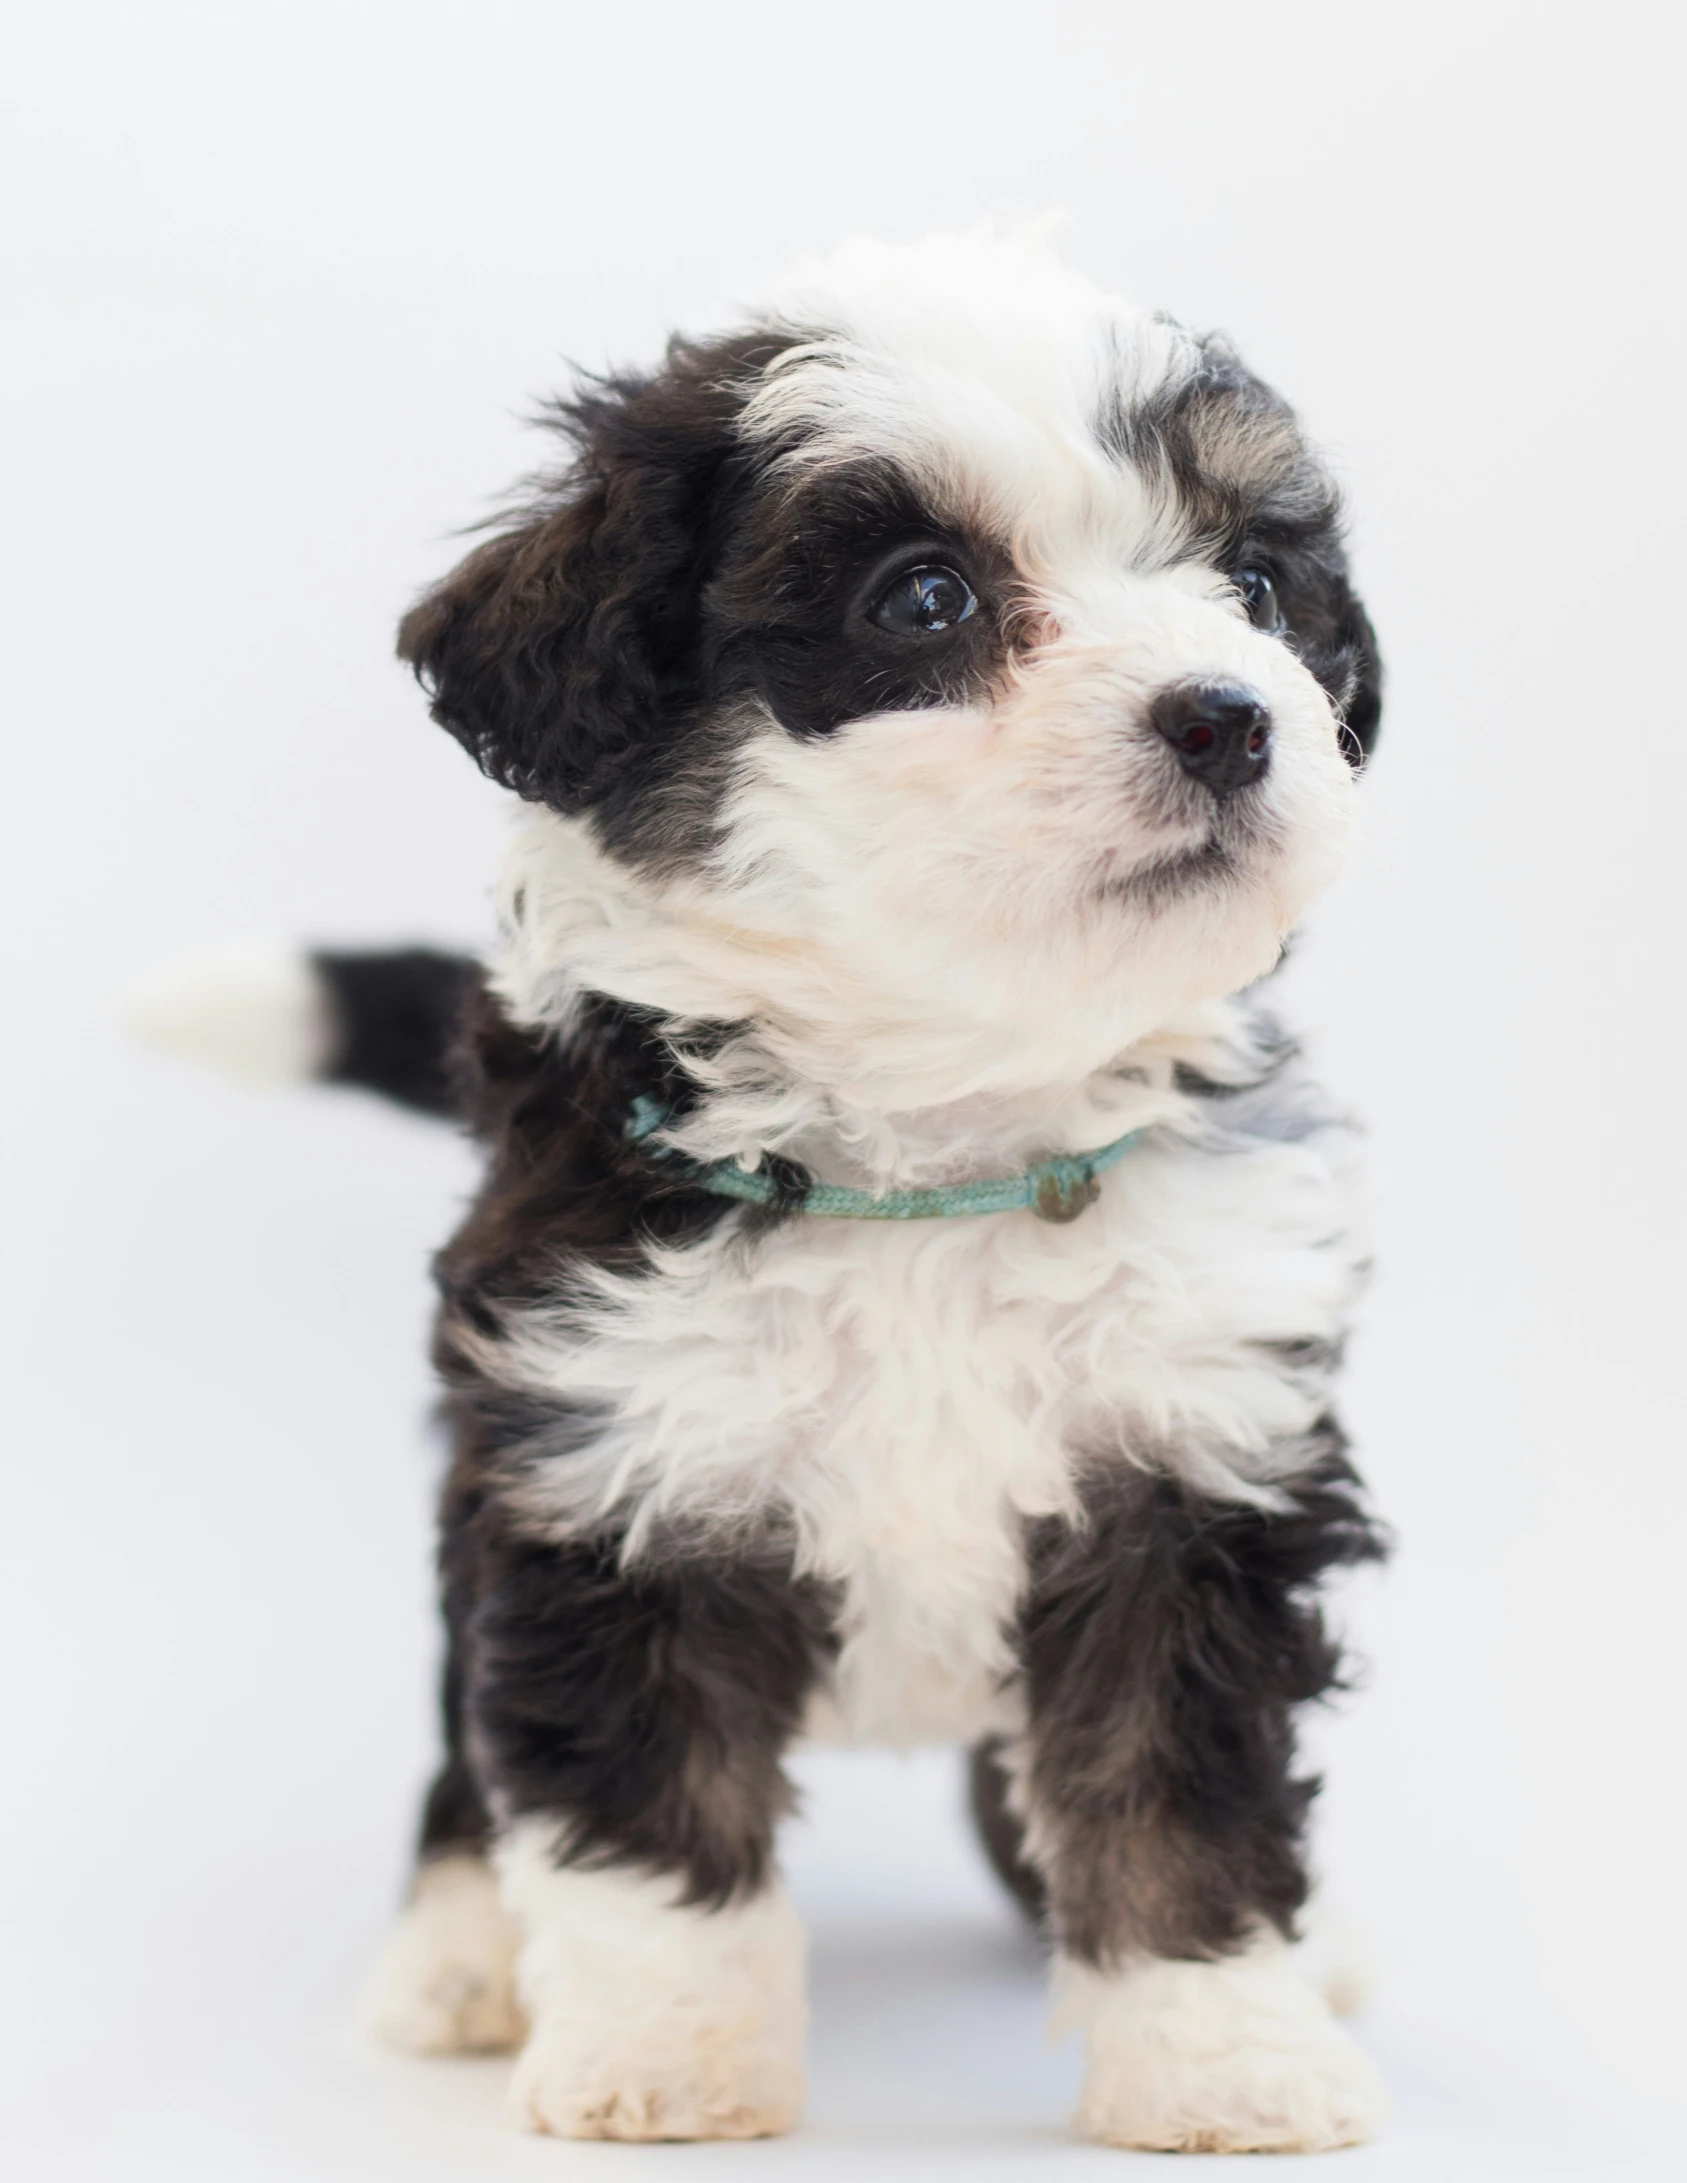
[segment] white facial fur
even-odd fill
[[[747,407],[742,431],[804,476],[866,457],[895,463],[939,517],[1003,541],[1018,578],[1011,618],[1020,637],[995,685],[972,702],[871,714],[805,741],[761,713],[746,728],[713,859],[668,877],[615,876],[617,964],[592,936],[593,981],[670,1011],[758,1018],[762,1044],[782,1069],[879,1112],[1066,1089],[1194,1005],[1237,990],[1273,967],[1286,934],[1341,865],[1353,788],[1328,696],[1285,643],[1252,627],[1225,575],[1200,559],[1169,482],[1107,450],[1096,423],[1107,407],[1144,402],[1191,371],[1196,345],[1175,327],[1106,298],[1031,246],[972,237],[902,252],[857,245],[798,282],[779,315],[839,330],[780,359]],[[1223,809],[1181,770],[1147,714],[1158,693],[1187,680],[1246,684],[1271,710],[1274,742],[1267,776]],[[553,972],[555,932],[532,909],[505,965],[505,992],[522,1015],[556,1019],[533,987]],[[1215,448],[1215,465],[1280,472],[1292,497],[1280,423]],[[532,834],[515,855],[522,886],[543,896],[545,850]],[[558,843],[540,832],[576,871],[585,852]]]

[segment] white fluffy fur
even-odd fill
[[[749,407],[744,426],[750,438],[789,448],[787,462],[805,468],[892,457],[918,476],[937,506],[1013,541],[1017,556],[1038,536],[1093,524],[1130,530],[1118,566],[1129,567],[1165,545],[1164,509],[1137,475],[1109,459],[1096,440],[1095,422],[1104,400],[1140,403],[1190,368],[1196,345],[1181,327],[1100,290],[1060,261],[1032,228],[1006,235],[981,229],[908,248],[860,238],[798,268],[775,306],[789,324],[827,331],[779,358]]]
[[[520,2118],[534,2128],[567,2137],[638,2139],[748,2138],[776,2134],[791,2127],[802,2108],[805,1938],[789,1899],[777,1884],[745,1904],[710,1911],[677,1904],[673,1884],[624,1869],[585,1871],[555,1866],[555,1829],[527,1822],[509,1831],[498,1854],[506,1900],[527,1928],[518,1977],[533,2029],[512,2081],[511,2100]]]
[[[1314,2152],[1362,2142],[1375,2132],[1385,2104],[1374,2065],[1334,2021],[1327,2003],[1296,1967],[1291,1952],[1275,1938],[1258,1942],[1245,1954],[1213,1962],[1144,1960],[1108,1974],[1065,1960],[1056,1968],[1057,2027],[1082,2029],[1088,2062],[1076,2121],[1081,2132],[1102,2142],[1148,2150]]]
[[[803,1219],[743,1250],[735,1219],[692,1247],[659,1251],[640,1277],[594,1276],[587,1302],[514,1316],[483,1362],[503,1380],[601,1408],[606,1423],[587,1451],[531,1461],[513,1490],[530,1521],[559,1535],[615,1511],[630,1523],[632,1552],[665,1522],[729,1528],[773,1517],[794,1528],[801,1566],[845,1588],[845,1645],[815,1729],[899,1741],[969,1736],[1012,1723],[1007,1629],[1021,1579],[1024,1518],[1074,1509],[1074,1467],[1085,1460],[1166,1461],[1217,1493],[1266,1500],[1323,1404],[1318,1378],[1261,1345],[1333,1341],[1351,1303],[1358,1265],[1346,1140],[1335,1128],[1213,1152],[1191,1101],[1173,1087],[1173,1061],[1194,1061],[1223,1078],[1246,1067],[1248,1025],[1235,1005],[1208,1001],[1055,1095],[977,1096],[944,1109],[888,1114],[803,1085],[762,1049],[731,1052],[714,1067],[720,1090],[678,1140],[707,1157],[774,1144],[810,1161],[826,1179],[919,1181],[1013,1171],[1034,1153],[1099,1144],[1137,1126],[1159,1129],[1107,1177],[1099,1202],[1068,1228],[1023,1214],[907,1225]],[[652,908],[651,896],[562,821],[539,820],[517,846],[512,879],[525,901],[500,977],[512,1000],[563,1002],[532,962],[582,962],[593,985],[637,999],[657,948],[689,956],[701,1015],[712,928]]]
[[[532,1463],[515,1489],[529,1518],[558,1533],[616,1511],[636,1552],[657,1525],[790,1524],[803,1567],[844,1587],[845,1645],[821,1718],[836,1732],[899,1739],[972,1735],[1012,1719],[1007,1630],[1021,1579],[1022,1520],[1075,1509],[1074,1469],[1085,1461],[1170,1462],[1211,1492],[1266,1500],[1322,1405],[1323,1389],[1262,1345],[1331,1342],[1342,1330],[1358,1259],[1344,1146],[1331,1130],[1213,1153],[1172,1069],[1182,1059],[1223,1080],[1247,1074],[1249,1021],[1226,997],[1271,967],[1291,926],[1343,857],[1352,791],[1328,698],[1286,645],[1250,626],[1235,592],[1183,540],[1161,485],[1101,448],[1094,423],[1109,384],[1140,396],[1189,364],[1189,337],[1090,289],[1030,244],[972,237],[911,253],[857,245],[800,281],[786,315],[836,332],[777,366],[749,408],[751,436],[805,427],[802,462],[896,452],[942,508],[1011,537],[1038,640],[978,702],[870,717],[812,742],[752,721],[726,804],[719,850],[700,868],[638,872],[601,853],[587,825],[540,812],[523,822],[504,874],[499,990],[517,1021],[562,1031],[585,987],[695,1021],[752,1020],[756,1029],[698,1068],[709,1096],[666,1141],[697,1158],[795,1156],[824,1180],[890,1186],[976,1179],[1152,1126],[1080,1222],[1052,1230],[1028,1214],[900,1226],[803,1219],[743,1250],[737,1219],[634,1279],[598,1275],[585,1304],[524,1313],[482,1360],[498,1377],[600,1409],[606,1424],[589,1451]],[[1148,876],[1209,843],[1216,806],[1180,773],[1147,713],[1154,694],[1183,679],[1245,681],[1272,709],[1273,761],[1232,833],[1230,866],[1156,890]]]
[[[584,1274],[565,1300],[511,1314],[479,1359],[492,1376],[596,1415],[584,1448],[524,1450],[503,1486],[532,1528],[560,1537],[615,1516],[634,1558],[663,1534],[777,1527],[843,1599],[841,1655],[809,1726],[846,1738],[964,1739],[1021,1725],[1010,1642],[1028,1517],[1079,1513],[1078,1472],[1095,1462],[1170,1466],[1206,1492],[1269,1504],[1302,1459],[1326,1393],[1315,1357],[1342,1332],[1360,1263],[1345,1140],[1290,1082],[1263,1094],[1229,1139],[1175,1080],[1180,1061],[1219,1081],[1248,1082],[1255,1031],[1237,992],[1274,965],[1285,936],[1343,859],[1353,792],[1330,701],[1290,647],[1250,625],[1237,590],[1203,559],[1168,482],[1103,447],[1097,418],[1178,380],[1196,356],[1188,335],[1089,288],[1029,242],[969,238],[910,253],[857,245],[802,276],[780,307],[788,324],[827,330],[767,373],[743,429],[805,466],[897,457],[941,521],[982,529],[1013,555],[1021,636],[993,688],[966,702],[865,718],[811,741],[747,714],[712,856],[656,872],[611,859],[587,822],[529,814],[505,868],[497,989],[517,1022],[563,1034],[587,989],[687,1020],[755,1026],[696,1066],[705,1097],[661,1142],[702,1159],[792,1156],[825,1180],[885,1188],[1011,1174],[1033,1159],[1149,1130],[1077,1223],[1049,1228],[1027,1213],[902,1225],[798,1219],[746,1241],[738,1213],[694,1245],[654,1249],[639,1275]],[[802,1935],[779,1889],[722,1912],[682,1907],[666,1880],[555,1866],[556,1830],[523,1823],[501,1845],[505,1900],[526,1926],[519,1988],[533,2027],[514,2085],[523,2118],[564,2136],[751,2136],[787,2127],[801,2105]],[[1312,2149],[1365,2136],[1378,2110],[1375,2077],[1282,1949],[1262,1943],[1238,1960],[1061,1970],[1062,2011],[1089,2043],[1082,2127],[1106,2141],[1151,2147]],[[1149,708],[1171,684],[1219,679],[1250,686],[1271,710],[1270,770],[1224,811],[1176,765]],[[424,1995],[462,1958],[442,1903],[417,1901],[401,1948]],[[1295,490],[1270,423],[1212,457]]]
[[[174,959],[138,982],[123,996],[122,1017],[126,1030],[138,1040],[172,1056],[194,1062],[239,1083],[259,1088],[277,1088],[306,1081],[320,1073],[330,1057],[332,1026],[328,998],[307,957],[294,947],[258,939],[206,947]]]
[[[497,1881],[484,1859],[457,1854],[421,1865],[409,1902],[390,1931],[364,1988],[359,2015],[366,2030],[387,2043],[416,2053],[495,2052],[516,2047],[524,2036],[525,2020],[516,1996],[515,1973],[521,1930],[500,1901]]]
[[[1109,385],[1138,398],[1188,368],[1188,337],[1097,294],[1033,250],[972,240],[912,254],[856,246],[797,285],[785,315],[833,331],[770,372],[745,425],[813,464],[896,453],[942,515],[1011,541],[1030,646],[978,701],[865,719],[808,743],[747,718],[715,855],[700,867],[637,872],[603,854],[588,825],[541,812],[524,820],[505,869],[498,990],[517,1021],[562,1033],[587,988],[687,1020],[756,1026],[695,1066],[706,1096],[661,1142],[699,1159],[795,1157],[823,1180],[888,1188],[1012,1173],[1034,1158],[1151,1130],[1076,1224],[1052,1229],[1028,1214],[905,1225],[798,1219],[745,1244],[739,1215],[691,1247],[656,1249],[636,1279],[600,1271],[566,1302],[513,1315],[480,1360],[496,1377],[598,1413],[585,1449],[530,1449],[505,1486],[531,1526],[558,1536],[616,1517],[634,1558],[673,1524],[691,1533],[775,1525],[794,1536],[799,1567],[840,1587],[843,1646],[811,1731],[897,1741],[968,1738],[1021,1725],[1010,1643],[1028,1517],[1078,1513],[1077,1472],[1094,1461],[1172,1466],[1209,1493],[1271,1503],[1327,1398],[1314,1355],[1343,1331],[1360,1264],[1346,1139],[1285,1082],[1228,1141],[1174,1079],[1180,1061],[1221,1082],[1250,1079],[1252,1019],[1230,996],[1262,974],[1345,852],[1352,788],[1328,698],[1287,647],[1250,626],[1230,585],[1197,559],[1166,489],[1100,448],[1094,424]],[[782,1894],[714,1916],[680,1909],[657,1881],[550,1869],[547,1841],[528,1828],[504,1850],[509,1900],[534,1924],[521,1975],[536,2027],[516,2087],[527,2119],[569,2135],[734,2135],[783,2126],[799,2101],[800,1939]],[[1379,2109],[1375,2076],[1281,1947],[1260,1943],[1240,1960],[1061,1971],[1062,2009],[1090,2046],[1081,2126],[1105,2141],[1152,2147],[1313,2149],[1366,2136]],[[1211,845],[1215,806],[1171,764],[1148,707],[1172,682],[1223,678],[1252,686],[1272,711],[1272,766],[1227,834],[1229,866],[1156,887],[1153,875]],[[1230,458],[1272,464],[1269,433]]]

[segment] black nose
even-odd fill
[[[1176,752],[1183,771],[1221,797],[1264,776],[1269,764],[1271,725],[1268,709],[1255,693],[1240,684],[1191,682],[1178,685],[1155,698],[1150,711],[1154,726]]]

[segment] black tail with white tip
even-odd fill
[[[123,1008],[125,1025],[141,1042],[246,1084],[267,1087],[317,1081],[363,1088],[419,1112],[450,1119],[458,1113],[453,1063],[466,1010],[482,979],[481,966],[470,957],[421,947],[374,951],[306,950],[266,943],[239,943],[206,950],[170,963],[131,991]]]

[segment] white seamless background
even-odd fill
[[[1665,2175],[1684,2043],[1681,1847],[1682,1238],[1687,1228],[1681,977],[1683,722],[1682,31],[1654,8],[1042,5],[644,5],[13,0],[0,40],[5,514],[6,1298],[4,2034],[17,2174],[37,2178],[400,2178],[651,2171],[1031,2175],[1119,2163],[1060,2136],[1073,2058],[1041,2048],[1037,1973],[966,1843],[946,1757],[815,1759],[790,1864],[817,1937],[812,2121],[776,2148],[634,2151],[525,2142],[498,2115],[499,2065],[377,2062],[348,2041],[348,1998],[393,1897],[431,1739],[425,1266],[473,1172],[454,1139],[348,1098],[249,1099],[126,1050],[111,1025],[123,982],[181,946],[241,933],[479,941],[504,814],[389,656],[395,616],[540,446],[519,421],[565,366],[648,358],[671,326],[711,327],[797,253],[860,228],[893,235],[1066,207],[1068,254],[1098,280],[1231,334],[1300,407],[1350,485],[1358,569],[1392,672],[1354,873],[1317,911],[1284,984],[1328,1078],[1371,1126],[1380,1256],[1346,1408],[1400,1555],[1343,1608],[1370,1664],[1364,1693],[1314,1733],[1331,1775],[1320,1840],[1334,1890],[1372,1937],[1380,1983],[1365,2032],[1394,2083],[1396,2121],[1343,2175]]]

